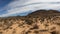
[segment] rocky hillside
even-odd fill
[[[60,12],[56,10],[38,10],[34,12],[33,12],[26,16],[18,16],[4,17],[2,17],[4,18],[0,17],[0,34],[60,34]]]

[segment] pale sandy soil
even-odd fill
[[[53,18],[46,20],[48,19],[44,19],[44,21],[40,22],[42,21],[38,19],[40,18],[35,19],[37,20],[36,22],[34,18],[32,21],[34,21],[30,23],[33,23],[29,25],[28,22],[27,24],[25,20],[21,20],[13,21],[12,25],[9,26],[10,23],[5,25],[4,24],[0,24],[0,34],[60,34],[60,17],[56,18],[58,17],[53,17]],[[53,21],[53,19],[54,19],[54,20]],[[3,22],[2,21],[2,23],[3,23]]]
[[[50,11],[46,10],[38,10],[38,13],[37,11],[26,16],[27,17],[22,16],[24,17],[20,16],[19,18],[19,16],[15,17],[1,18],[0,19],[0,34],[60,34],[60,12],[58,12],[55,10],[48,10]],[[40,12],[39,13],[39,11],[40,11]]]

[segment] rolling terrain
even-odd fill
[[[56,10],[38,10],[36,11],[31,13],[26,16],[16,16],[4,17],[0,17],[0,34],[60,34],[60,12]]]

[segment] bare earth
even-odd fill
[[[40,10],[40,12],[36,11],[38,12],[34,12],[26,16],[16,16],[10,17],[0,18],[0,34],[60,34],[60,13],[58,12],[55,11],[57,10],[50,10],[47,12],[44,11],[46,10]],[[42,13],[42,11],[43,11],[43,12]]]

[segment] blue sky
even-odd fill
[[[11,2],[13,0],[0,0],[0,8],[1,8]]]
[[[10,3],[12,0],[0,0],[0,11],[1,9],[3,10],[1,11],[0,12],[0,15],[7,13],[7,11],[3,9],[6,5]]]
[[[56,10],[60,10],[60,0],[0,0],[0,17],[4,17],[9,16],[19,15],[24,16],[34,11],[42,9],[50,10],[51,9]]]

